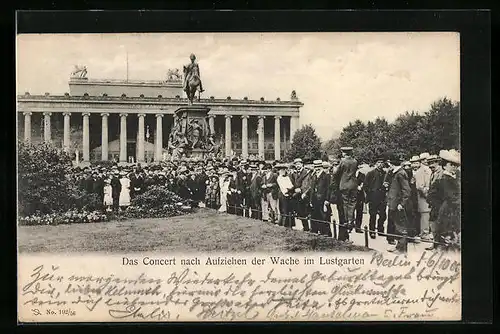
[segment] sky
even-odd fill
[[[188,63],[190,54],[194,52],[198,61],[206,97],[259,99],[263,97],[267,100],[289,100],[291,91],[295,90],[300,101],[305,103],[300,112],[300,125],[312,124],[323,141],[338,135],[344,126],[358,118],[366,122],[382,116],[391,121],[406,111],[426,112],[433,101],[445,96],[457,101],[460,97],[459,46],[459,34],[450,32],[386,33],[208,33],[102,34],[37,34],[17,36],[17,93],[62,95],[69,91],[68,80],[75,65],[87,65],[88,79],[126,79],[128,54],[129,79],[146,80],[165,80],[168,69],[179,68]]]

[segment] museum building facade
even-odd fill
[[[73,77],[69,81],[69,93],[59,96],[54,96],[47,93],[43,95],[31,95],[27,92],[17,97],[18,124],[18,134],[21,140],[32,142],[50,142],[77,155],[80,162],[87,163],[91,161],[112,160],[119,162],[150,162],[164,160],[168,156],[167,147],[169,133],[174,123],[175,111],[179,108],[187,105],[188,101],[184,96],[182,81],[178,79],[160,81],[116,80]],[[221,99],[200,97],[193,104],[209,108],[208,121],[211,133],[216,133],[216,141],[221,145],[222,155],[227,157],[236,156],[269,160],[280,160],[290,146],[291,138],[300,125],[299,117],[302,104],[293,90],[289,100],[285,101],[278,99],[270,101],[263,98],[258,100],[225,98]]]

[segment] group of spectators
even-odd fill
[[[157,165],[97,166],[75,169],[71,175],[86,192],[97,193],[106,210],[123,210],[131,204],[131,199],[154,186],[164,186],[181,197],[191,200],[193,206],[204,206],[224,212],[266,221],[292,229],[299,220],[303,230],[331,237],[333,229],[337,228],[332,219],[335,208],[338,213],[338,239],[349,243],[350,232],[363,233],[361,228],[364,208],[367,203],[369,214],[369,236],[374,239],[378,236],[385,236],[392,252],[406,252],[408,242],[418,242],[422,239],[433,240],[440,244],[453,244],[460,241],[460,153],[454,150],[441,150],[438,156],[423,153],[408,160],[398,157],[379,157],[370,163],[359,163],[352,155],[353,147],[343,147],[341,159],[305,161],[298,157],[293,163],[269,162],[259,160],[225,159],[210,159],[199,161],[182,160],[177,162],[163,162]],[[437,247],[437,243],[431,243],[429,249]]]

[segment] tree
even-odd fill
[[[428,132],[426,138],[425,144],[428,151],[437,152],[442,149],[460,149],[460,103],[452,101],[446,97],[433,103],[430,108],[425,114],[425,126]]]
[[[356,120],[345,126],[339,136],[331,139],[325,143],[324,150],[331,155],[338,155],[341,146],[353,146],[355,157],[360,161],[368,162],[380,155],[403,155],[407,157],[424,152],[436,154],[442,149],[459,148],[460,122],[460,102],[454,102],[446,98],[442,98],[432,103],[429,110],[423,114],[413,111],[407,111],[397,117],[393,123],[389,123],[383,118],[377,118],[373,121],[365,123],[360,120]]]
[[[286,161],[291,161],[296,158],[301,158],[305,160],[309,160],[320,159],[322,155],[321,146],[321,142],[320,138],[316,134],[314,128],[310,125],[305,125],[300,129],[296,131],[293,137],[290,149],[286,151],[285,158]]]

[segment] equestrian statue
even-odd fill
[[[190,105],[192,105],[197,89],[201,93],[204,91],[200,77],[200,72],[198,63],[196,61],[196,57],[193,53],[190,56],[191,63],[183,67],[184,79],[184,90],[186,93]]]

